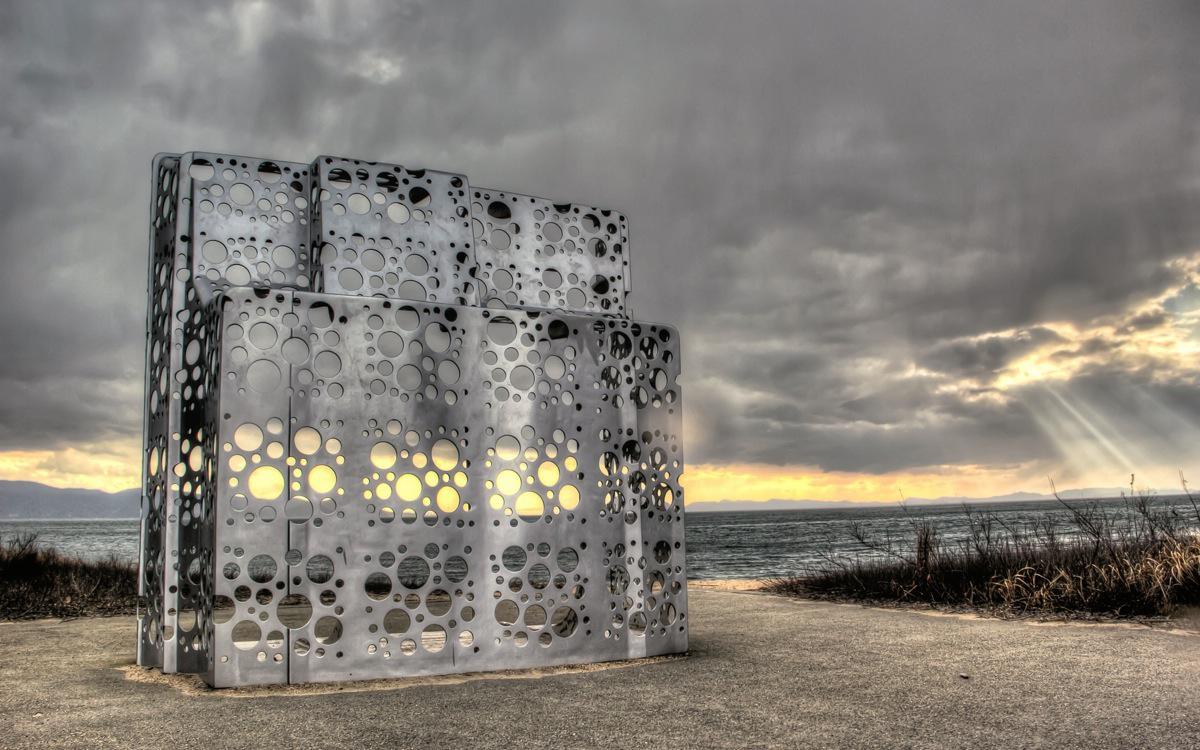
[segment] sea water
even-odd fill
[[[932,522],[942,543],[952,545],[968,538],[970,526],[962,506],[890,505],[883,506],[771,511],[742,511],[691,513],[686,516],[688,577],[696,579],[777,577],[814,569],[832,558],[869,557],[880,553],[864,548],[850,532],[854,524],[876,540],[891,540],[901,552],[912,548],[914,522]],[[133,562],[137,557],[138,522],[134,520],[55,520],[51,521],[0,521],[0,536],[5,539],[24,533],[37,533],[39,543],[55,547],[67,554],[95,560],[112,555]],[[1008,528],[1025,528],[1051,519],[1065,530],[1069,525],[1070,511],[1055,501],[1028,501],[970,505],[972,515],[987,514]],[[1184,497],[1162,497],[1153,502],[1158,510],[1173,508],[1190,517],[1194,510]],[[1124,500],[1101,500],[1099,507],[1105,512],[1119,517],[1131,513]],[[1071,501],[1072,506],[1086,506],[1088,501]]]

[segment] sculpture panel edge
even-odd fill
[[[170,227],[162,226],[157,208],[152,206],[152,249],[169,258],[171,270],[167,283],[170,312],[166,328],[149,326],[148,354],[156,348],[167,355],[169,397],[161,432],[165,443],[158,458],[166,479],[162,482],[160,584],[154,598],[160,622],[153,661],[166,672],[204,670],[204,655],[194,646],[200,634],[195,624],[200,602],[195,598],[196,582],[186,575],[202,552],[196,519],[202,511],[201,500],[194,492],[200,479],[187,474],[185,456],[202,438],[182,413],[200,409],[184,385],[186,358],[190,349],[189,324],[202,314],[203,299],[214,290],[246,284],[307,288],[311,280],[308,245],[307,164],[207,152],[172,155],[175,177]],[[148,308],[152,312],[161,291],[151,287]],[[156,178],[155,203],[163,187]],[[179,630],[180,615],[190,627]],[[157,171],[162,154],[153,161]],[[215,229],[222,235],[219,239],[210,234]],[[147,556],[139,554],[140,567]]]
[[[277,355],[290,336],[294,293],[286,290],[233,288],[220,293],[209,306],[218,355],[213,364],[219,390],[210,395],[218,406],[210,410],[216,439],[213,443],[214,489],[206,533],[212,563],[204,572],[211,591],[205,628],[208,638],[206,681],[216,687],[287,682],[288,629],[281,622],[279,607],[286,599],[289,571],[287,505],[289,476],[290,406],[286,386],[291,372],[286,360]]]
[[[149,242],[150,248],[147,281],[147,320],[143,411],[142,492],[140,506],[138,580],[138,635],[137,664],[164,668],[163,632],[168,591],[164,580],[168,542],[168,480],[167,446],[170,439],[169,418],[171,393],[170,340],[173,313],[172,300],[174,245],[179,168],[179,155],[163,153],[153,158]]]

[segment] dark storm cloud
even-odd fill
[[[1049,343],[1065,341],[1062,336],[1043,326],[1015,331],[1004,335],[989,335],[977,338],[953,340],[931,346],[919,361],[921,365],[940,372],[968,378],[986,377],[999,371],[1021,356]]]
[[[1154,309],[1134,316],[1127,322],[1124,332],[1128,334],[1136,333],[1138,331],[1151,329],[1159,327],[1165,324],[1169,319],[1167,313],[1161,309]]]
[[[684,333],[690,460],[798,463],[865,472],[941,463],[1005,463],[1047,454],[1050,438],[1027,404],[947,392],[915,366],[965,378],[1003,366],[1026,344],[995,332],[1022,330],[1041,337],[1039,323],[1116,314],[1177,281],[1166,262],[1198,250],[1200,67],[1194,64],[1200,20],[1192,3],[893,2],[875,2],[588,4],[500,3],[22,3],[0,8],[0,232],[5,270],[0,276],[0,449],[29,448],[138,433],[148,177],[153,152],[197,148],[288,158],[334,153],[465,171],[477,183],[618,207],[631,217],[636,314],[679,324]]]

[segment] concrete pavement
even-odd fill
[[[132,617],[0,624],[0,746],[7,748],[83,747],[508,748],[590,748],[907,747],[1183,748],[1200,746],[1200,635],[1137,626],[1027,623],[784,599],[763,594],[696,589],[691,592],[691,652],[689,656],[613,667],[418,681],[242,691],[206,691],[195,678],[165,678],[131,666],[134,638]]]

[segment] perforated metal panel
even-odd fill
[[[315,216],[314,237],[319,237],[319,289],[327,292],[451,303],[473,302],[475,295],[471,274],[474,269],[467,176],[424,169],[409,170],[402,166],[323,156],[313,163]]]
[[[146,491],[143,519],[139,663],[204,673],[213,685],[319,681],[483,670],[601,660],[682,651],[687,645],[677,334],[670,328],[622,318],[628,281],[624,219],[616,214],[491,191],[470,192],[464,175],[322,157],[312,165],[198,153],[156,158],[147,350]],[[499,226],[475,214],[500,199],[512,202],[509,217],[532,222],[524,239],[503,251],[517,287],[494,288],[496,265],[477,278],[470,227]],[[582,311],[545,309],[579,302],[569,289],[589,275],[606,274],[608,290],[589,283]],[[328,293],[344,277],[349,268],[362,276],[353,296]],[[564,285],[546,284],[548,268],[562,269]],[[596,238],[614,252],[585,254]]]
[[[143,494],[140,507],[138,639],[137,660],[139,664],[174,671],[174,656],[165,662],[163,640],[166,625],[167,611],[174,608],[172,590],[166,579],[175,542],[170,523],[170,452],[178,453],[177,441],[173,441],[171,426],[173,380],[171,334],[175,311],[172,297],[179,166],[178,154],[159,154],[154,159],[152,167],[150,258],[148,273],[147,338],[145,370],[143,477]]]
[[[266,285],[307,290],[311,285],[309,208],[310,178],[308,164],[195,152],[183,156],[183,172],[190,179],[189,204],[186,214],[190,218],[189,236],[180,239],[191,248],[193,279],[203,279],[216,286]]]
[[[484,304],[497,299],[510,306],[548,307],[583,312],[627,314],[627,297],[630,290],[628,242],[625,216],[615,211],[567,203],[555,203],[543,198],[477,187],[472,192],[472,222]]]
[[[221,304],[220,453],[213,524],[217,599],[212,680],[215,685],[334,680],[497,669],[676,652],[686,648],[686,597],[683,545],[677,334],[667,327],[554,313],[507,311],[300,293],[232,290]]]
[[[192,456],[204,440],[202,411],[205,407],[200,343],[191,334],[203,313],[203,303],[216,289],[249,285],[309,288],[312,272],[309,256],[308,165],[205,152],[156,156],[152,214],[152,266],[149,284],[144,482],[140,587],[146,614],[140,618],[139,664],[159,666],[165,671],[203,672],[208,659],[201,649],[198,614],[199,557],[203,551],[199,520],[203,515],[203,463],[199,454]]]

